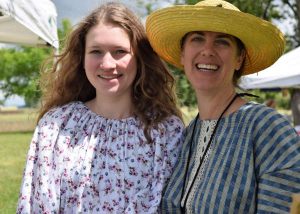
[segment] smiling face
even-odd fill
[[[192,32],[185,37],[182,49],[181,58],[181,62],[184,67],[185,73],[188,79],[196,91],[201,91],[218,92],[226,90],[231,90],[234,88],[233,79],[233,75],[236,70],[240,69],[244,58],[244,52],[239,53],[236,40],[233,36],[221,33],[204,31]]]
[[[106,97],[111,97],[113,96],[118,97],[123,96],[131,98],[132,84],[135,78],[137,71],[137,63],[130,43],[130,39],[127,33],[120,27],[113,25],[100,23],[89,30],[86,37],[85,52],[84,66],[87,77],[91,84],[95,87],[97,96]]]

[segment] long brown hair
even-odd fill
[[[83,67],[84,59],[86,36],[89,30],[94,26],[100,23],[111,24],[118,26],[125,30],[129,36],[132,48],[137,60],[137,74],[133,84],[133,103],[135,108],[134,113],[144,124],[144,131],[146,139],[150,142],[151,140],[149,132],[151,128],[171,115],[175,115],[181,118],[181,113],[177,105],[177,101],[174,87],[175,81],[172,75],[167,68],[167,67],[153,50],[148,40],[143,26],[139,19],[130,10],[120,3],[108,3],[96,9],[79,23],[75,29],[71,32],[68,38],[64,49],[60,55],[56,56],[56,60],[50,70],[43,73],[41,81],[41,86],[43,93],[42,105],[40,110],[39,119],[49,110],[54,107],[63,105],[73,101],[80,101],[85,102],[92,99],[96,96],[96,91],[87,78]]]

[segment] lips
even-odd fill
[[[102,79],[109,80],[120,78],[122,75],[123,74],[118,74],[114,75],[97,75],[98,77]]]
[[[219,66],[218,65],[208,64],[203,64],[197,63],[196,65],[195,63],[195,68],[196,66],[197,70],[204,71],[213,72],[218,70],[219,68]]]

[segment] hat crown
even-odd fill
[[[221,7],[227,9],[238,11],[241,11],[238,8],[226,1],[220,0],[203,0],[205,1],[201,1],[194,5],[198,6],[202,6],[217,7]]]

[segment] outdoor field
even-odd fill
[[[23,171],[25,164],[27,153],[35,124],[36,117],[35,110],[26,109],[18,110],[12,110],[8,109],[0,112],[0,176],[0,214],[12,214],[16,212],[16,207],[22,176]]]

